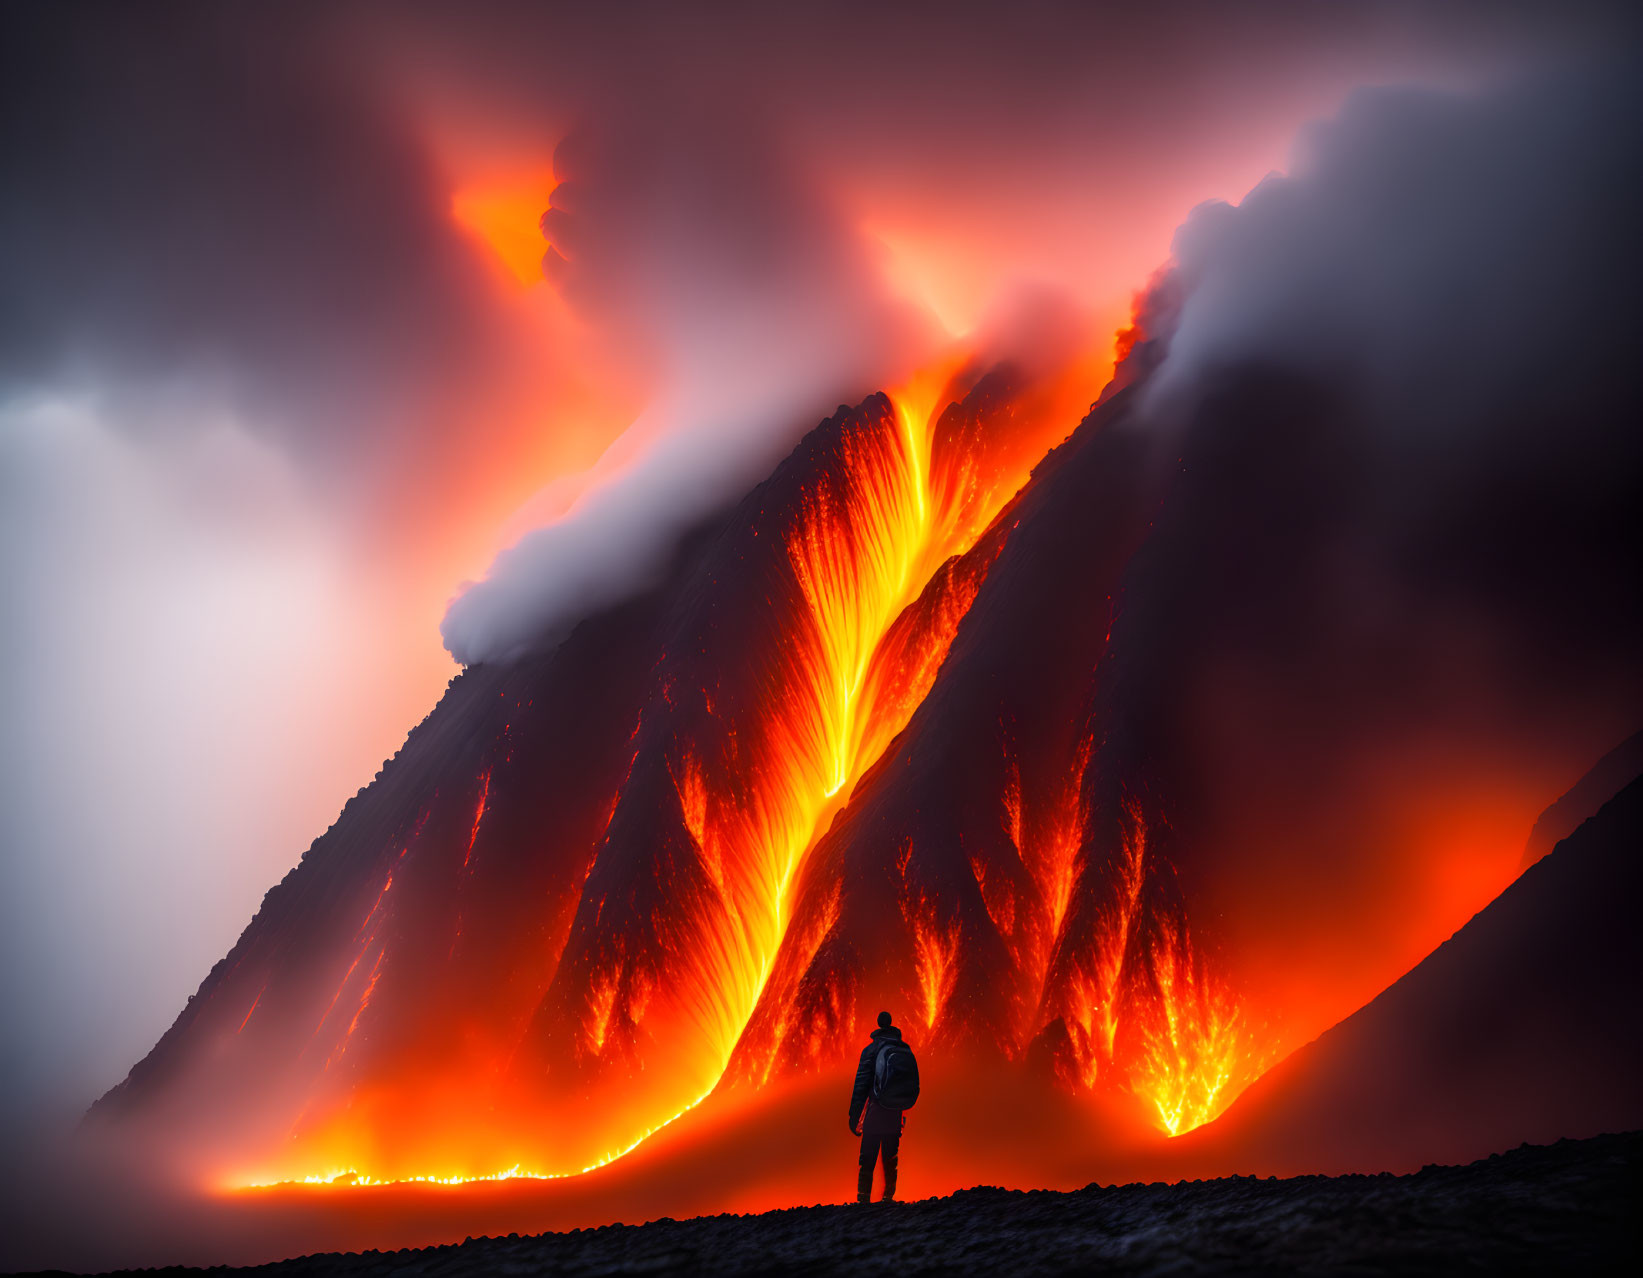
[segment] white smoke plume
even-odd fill
[[[1582,378],[1615,375],[1614,343],[1637,332],[1638,226],[1643,223],[1643,98],[1635,64],[1544,75],[1473,93],[1406,88],[1359,90],[1336,117],[1305,132],[1288,174],[1271,176],[1234,207],[1219,201],[1198,206],[1174,237],[1174,269],[1162,281],[1175,307],[1166,358],[1148,393],[1160,405],[1211,385],[1219,369],[1254,365],[1348,382],[1375,402],[1363,405],[1365,418],[1381,418],[1393,407],[1409,431],[1446,435],[1482,423],[1494,433],[1522,415],[1524,404],[1577,392]]]
[[[649,405],[588,476],[585,496],[559,521],[529,533],[497,558],[484,582],[469,585],[450,607],[441,628],[447,648],[463,664],[503,659],[551,642],[583,615],[641,589],[661,571],[680,533],[758,480],[812,426],[839,403],[871,393],[929,337],[923,325],[881,290],[862,242],[766,141],[724,120],[649,119],[643,123],[582,129],[562,142],[554,158],[558,186],[543,220],[547,275],[577,308],[637,346],[659,383]]]

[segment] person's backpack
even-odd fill
[[[919,1094],[919,1077],[916,1059],[910,1047],[903,1041],[892,1039],[880,1047],[876,1057],[871,1098],[875,1104],[888,1109],[905,1110],[914,1106]]]

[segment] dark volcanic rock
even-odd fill
[[[1526,846],[1522,863],[1525,868],[1537,862],[1593,815],[1631,781],[1643,773],[1643,730],[1634,734],[1605,755],[1568,791],[1542,813],[1532,830]]]
[[[1071,1193],[974,1188],[945,1198],[907,1204],[799,1208],[753,1216],[724,1216],[542,1235],[470,1240],[460,1245],[390,1253],[318,1255],[235,1272],[274,1275],[389,1275],[706,1273],[1075,1273],[1354,1273],[1445,1274],[1463,1269],[1486,1272],[1635,1272],[1642,1255],[1637,1207],[1643,1132],[1519,1149],[1462,1167],[1429,1167],[1412,1176],[1313,1176],[1282,1180],[1242,1177],[1168,1185],[1093,1186]]]
[[[1643,1035],[1635,998],[1643,968],[1643,932],[1636,921],[1643,896],[1643,778],[1638,778],[1415,968],[1362,1009],[1264,1075],[1216,1122],[1182,1139],[1181,1154],[1220,1151],[1230,1165],[1277,1172],[1375,1167],[1400,1169],[1434,1158],[1458,1161],[1510,1143],[1633,1128],[1643,1121],[1643,1098],[1637,1085]]]

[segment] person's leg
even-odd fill
[[[870,1201],[873,1175],[879,1152],[879,1146],[882,1138],[874,1134],[863,1132],[859,1159],[858,1184],[858,1202],[865,1203]]]
[[[880,1137],[884,1168],[884,1188],[882,1201],[894,1201],[896,1190],[900,1133]]]

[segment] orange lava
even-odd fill
[[[1122,837],[1111,862],[1096,938],[1070,980],[1069,1024],[1077,1067],[1076,1085],[1091,1089],[1104,1082],[1137,1096],[1151,1121],[1168,1136],[1180,1135],[1214,1119],[1273,1062],[1270,1047],[1253,1032],[1245,1008],[1192,938],[1184,910],[1169,894],[1173,870],[1150,846],[1148,823],[1141,804],[1131,797],[1122,804]]]

